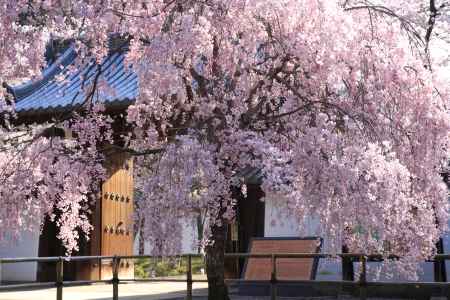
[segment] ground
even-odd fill
[[[144,283],[122,284],[119,287],[119,295],[121,300],[147,300],[184,298],[186,294],[186,283],[178,282],[174,283]],[[68,287],[63,289],[63,300],[108,300],[112,299],[112,285],[97,284],[88,286]],[[33,299],[46,300],[56,299],[56,291],[53,287],[52,289],[45,289],[22,291],[0,292],[0,300],[29,300]],[[207,293],[207,283],[194,283],[194,295],[203,296]]]
[[[119,288],[119,294],[120,300],[184,300],[186,295],[186,284],[179,282],[165,283],[139,283],[121,284]],[[95,284],[95,285],[64,288],[63,297],[64,300],[112,300],[112,285],[105,285]],[[51,300],[56,299],[56,292],[54,288],[51,289],[45,289],[22,291],[0,292],[0,300],[32,300],[36,299],[41,300]],[[207,288],[207,283],[196,283],[194,286],[194,300],[206,300]],[[343,296],[339,297],[301,298],[276,298],[279,300],[356,300],[356,298]],[[231,295],[231,300],[269,300],[269,297],[248,297]],[[371,300],[378,300],[374,298],[368,298]]]

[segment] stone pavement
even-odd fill
[[[173,299],[184,299],[186,292],[186,283],[179,282],[163,283],[138,283],[120,284],[119,291],[120,300],[140,300]],[[67,287],[63,288],[63,300],[112,300],[112,285],[96,284],[87,286]],[[56,299],[56,288],[49,289],[36,289],[24,291],[16,291],[0,292],[0,300],[51,300]],[[195,296],[203,296],[207,295],[207,283],[194,283],[193,287]]]

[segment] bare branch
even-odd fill
[[[157,154],[162,153],[166,150],[164,148],[160,148],[144,150],[140,151],[129,148],[122,147],[117,145],[107,145],[109,146],[105,147],[105,150],[110,149],[114,149],[116,152],[121,153],[127,153],[132,155],[133,156],[143,156]]]

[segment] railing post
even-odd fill
[[[367,296],[367,289],[366,291],[367,285],[367,280],[366,276],[367,272],[367,264],[366,266],[367,259],[365,255],[362,255],[360,258],[361,266],[359,282],[360,295],[360,299],[363,300],[365,300]]]
[[[61,257],[60,256],[56,264],[56,299],[58,300],[62,300],[63,298],[63,277],[64,279],[63,272],[64,272],[63,258]]]
[[[434,266],[434,281],[437,282],[445,282],[447,281],[446,274],[446,267],[445,260],[443,260],[439,258],[434,258],[433,264]],[[441,254],[444,253],[443,241],[441,237],[436,245],[437,250],[437,254]]]
[[[190,254],[187,257],[187,295],[186,300],[192,300],[192,290],[193,286],[192,277],[192,258]]]
[[[239,278],[240,276],[240,269],[239,264],[240,266],[239,258],[241,257],[237,256],[235,257],[236,271],[236,277]]]
[[[117,300],[119,299],[118,292],[119,276],[120,258],[115,255],[113,258],[113,267],[112,265],[113,271],[113,276],[112,280],[113,288],[113,300]]]
[[[271,273],[271,277],[270,281],[271,287],[271,300],[276,300],[277,296],[277,288],[276,283],[277,285],[276,266],[276,255],[274,254],[272,254],[271,261],[272,268]]]

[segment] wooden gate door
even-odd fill
[[[120,255],[133,255],[133,166],[132,159],[129,155],[122,153],[110,155],[107,160],[106,166],[108,173],[108,177],[102,185],[102,217],[101,250],[101,254],[105,256]],[[122,278],[134,278],[134,266],[132,260],[121,260],[119,275]],[[112,260],[102,262],[101,273],[101,279],[108,279],[112,277]]]

